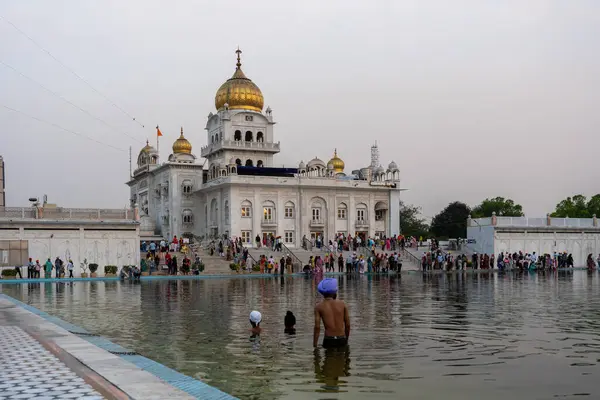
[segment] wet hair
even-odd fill
[[[337,293],[323,293],[323,297],[326,298],[331,298],[336,299],[337,297]]]
[[[287,312],[284,319],[284,324],[286,328],[292,328],[294,327],[296,323],[296,319],[294,315],[291,311],[287,311]]]
[[[250,320],[250,323],[253,328],[259,327],[260,323],[261,322],[257,323],[256,323]]]

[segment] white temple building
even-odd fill
[[[371,148],[371,162],[369,166],[346,175],[344,163],[332,148],[333,157],[326,162],[316,157],[306,163],[298,160],[296,168],[274,168],[274,157],[280,150],[280,142],[276,141],[275,122],[270,106],[263,111],[264,101],[261,90],[242,72],[239,49],[235,73],[217,91],[215,98],[216,112],[208,115],[206,125],[207,145],[201,148],[202,162],[193,155],[191,144],[185,139],[182,128],[180,137],[173,145],[168,161],[161,163],[156,149],[148,145],[139,152],[136,168],[129,182],[132,205],[138,204],[142,215],[140,228],[142,239],[156,239],[191,234],[204,238],[223,236],[241,238],[248,244],[254,244],[256,238],[271,234],[282,237],[286,245],[292,247],[300,246],[302,238],[320,236],[327,240],[339,233],[355,235],[376,236],[399,234],[400,171],[394,161],[384,167],[380,164],[377,144]]]

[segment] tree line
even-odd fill
[[[466,221],[469,214],[473,218],[491,217],[494,212],[498,216],[508,216],[515,217],[524,216],[522,206],[510,199],[498,196],[493,198],[487,198],[473,208],[462,202],[455,201],[448,204],[445,208],[432,218],[430,223],[422,216],[420,207],[400,202],[400,224],[403,235],[427,238],[431,237],[466,238]],[[579,194],[560,201],[550,215],[551,217],[590,218],[596,215],[600,218],[600,194],[596,194],[588,200],[584,195]]]

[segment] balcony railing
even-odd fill
[[[218,142],[201,147],[201,156],[204,157],[211,153],[211,152],[223,149],[246,149],[266,151],[270,151],[276,153],[280,151],[280,143],[270,143],[251,141],[222,140]]]
[[[96,209],[64,208],[60,207],[54,208],[42,207],[37,209],[34,207],[0,207],[0,219],[8,220],[29,219],[67,220],[132,220],[136,217],[134,211],[130,209]]]
[[[310,220],[309,225],[309,226],[314,227],[323,227],[325,226],[325,222],[324,219],[318,218],[314,218]]]
[[[496,219],[496,226],[501,227],[514,227],[525,228],[548,227],[583,228],[595,227],[599,225],[593,218],[569,218],[541,217],[534,218],[526,217],[510,217],[498,216]],[[470,227],[485,226],[493,226],[493,220],[492,216],[487,218],[479,218],[470,220]]]
[[[264,226],[275,226],[277,225],[277,221],[276,220],[271,218],[272,219],[265,219],[263,218],[261,222],[261,225]]]
[[[362,219],[355,221],[355,226],[360,226],[364,227],[369,226],[369,224],[368,220]]]

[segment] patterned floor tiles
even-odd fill
[[[42,346],[42,345],[20,328],[15,326],[0,326],[0,400],[9,399],[32,399],[43,400],[66,399],[97,400],[104,398]]]

